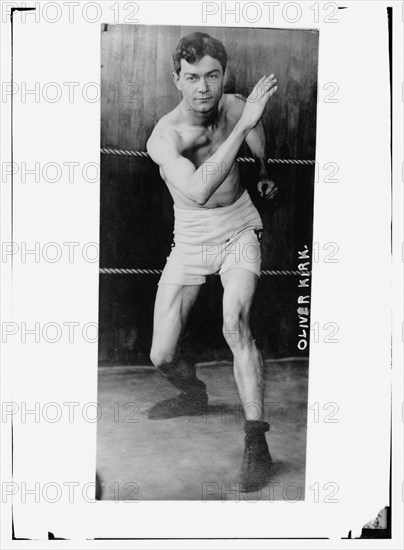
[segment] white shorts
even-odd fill
[[[174,228],[174,241],[164,269],[158,284],[198,285],[206,282],[206,276],[217,273],[222,274],[231,269],[238,268],[246,269],[255,273],[260,277],[261,265],[261,252],[260,245],[263,227],[261,218],[246,189],[243,193],[232,205],[213,208],[189,209],[179,208],[174,204],[175,223]]]

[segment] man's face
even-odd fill
[[[184,100],[194,110],[201,113],[211,111],[218,103],[223,93],[223,84],[224,78],[222,66],[218,60],[208,55],[206,55],[194,64],[190,64],[181,58],[181,70],[179,75],[173,72],[173,78],[178,89],[182,92]]]

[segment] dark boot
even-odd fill
[[[240,470],[238,479],[240,491],[245,492],[255,492],[267,485],[270,479],[272,464],[272,460],[268,448],[265,436],[265,432],[269,431],[269,423],[261,421],[245,421],[244,428],[246,433],[245,438],[245,446],[242,465]]]
[[[197,378],[195,366],[183,363],[180,365],[161,366],[159,369],[166,377],[168,381],[181,391],[179,395],[173,398],[167,399],[158,403],[147,411],[147,415],[149,419],[167,419],[180,416],[197,415],[201,415],[205,413],[207,408],[208,398],[205,384]]]

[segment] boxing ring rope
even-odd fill
[[[122,156],[141,157],[149,158],[149,153],[141,151],[125,150],[109,148],[101,148],[101,152],[102,154]],[[286,159],[272,159],[271,158],[267,159],[267,164],[292,165],[314,165],[316,160]],[[238,157],[237,160],[239,162],[250,163],[254,163],[256,159],[249,157]]]
[[[140,268],[100,268],[99,271],[100,274],[114,275],[122,275],[120,274],[129,275],[159,275],[162,273],[162,269]],[[272,275],[292,275],[296,276],[298,275],[303,276],[303,273],[301,271],[283,270],[262,270],[260,274],[265,276]],[[304,276],[310,275],[310,272],[304,272]],[[218,273],[214,274],[218,276]]]
[[[98,273],[105,275],[160,275],[163,270],[161,269],[145,268],[100,268]],[[150,156],[147,152],[130,150],[125,150],[109,148],[101,148],[101,153],[108,155],[149,158]],[[316,160],[288,159],[275,159],[267,158],[267,164],[294,165],[314,165]],[[261,276],[301,276],[303,272],[296,270],[261,270]],[[237,162],[254,163],[256,159],[249,157],[238,157]],[[310,275],[310,272],[305,272],[305,276]]]

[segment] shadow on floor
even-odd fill
[[[271,424],[267,439],[274,464],[272,479],[268,486],[258,493],[248,494],[239,493],[234,480],[241,463],[244,446],[244,417],[230,363],[209,364],[198,368],[198,376],[206,383],[210,401],[206,414],[166,420],[149,420],[144,412],[160,400],[175,396],[177,392],[155,368],[124,367],[99,368],[98,400],[102,413],[97,432],[97,469],[102,491],[102,500],[284,500],[295,501],[304,499],[308,372],[307,361],[265,361],[265,420]]]

